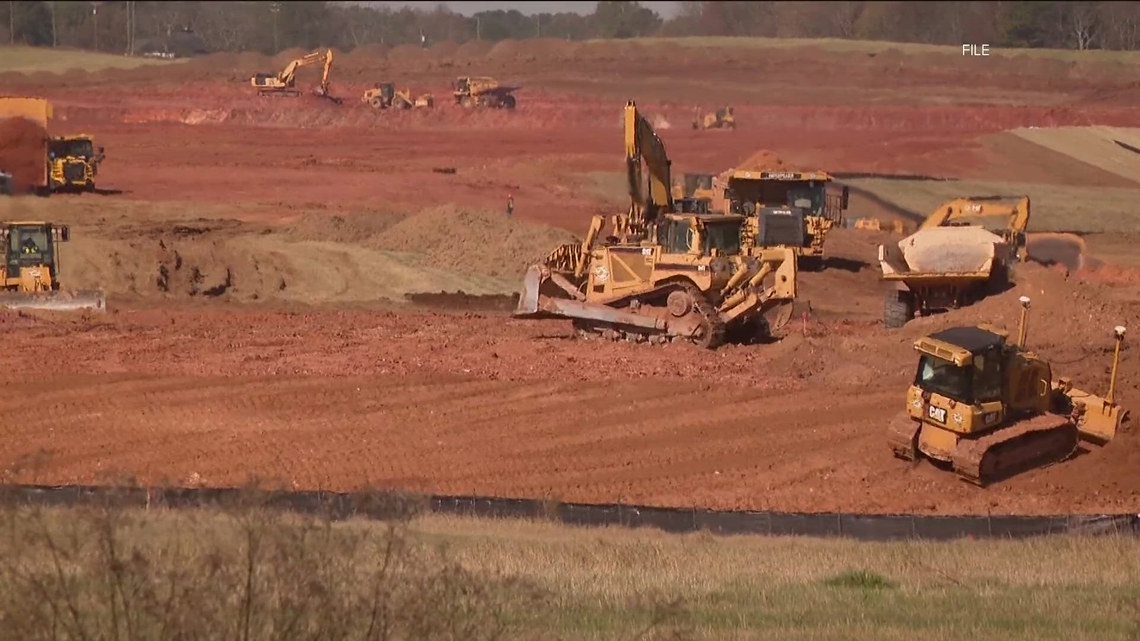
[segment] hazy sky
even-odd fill
[[[408,7],[430,10],[440,4],[448,6],[451,10],[464,15],[472,15],[481,11],[515,9],[524,14],[571,12],[583,14],[593,12],[596,3],[587,1],[549,2],[532,1],[504,2],[469,1],[457,2],[414,1],[359,1],[352,4],[387,6],[395,8]],[[641,4],[655,11],[663,18],[672,17],[679,8],[679,2],[673,1],[655,0],[657,1],[642,1]]]

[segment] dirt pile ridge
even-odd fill
[[[48,135],[47,131],[36,122],[22,117],[0,119],[0,170],[13,174],[13,191],[17,193],[26,191],[38,184],[44,171],[44,153],[45,141]]]
[[[451,205],[424,210],[397,223],[369,242],[372,247],[395,252],[416,252],[423,255],[414,260],[424,261],[432,267],[475,273],[510,280],[521,279],[527,266],[542,259],[559,244],[573,241],[575,237],[567,231],[543,225],[528,224],[509,218],[505,214],[469,210]]]

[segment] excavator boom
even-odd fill
[[[315,91],[315,95],[329,99],[340,105],[342,100],[329,95],[329,80],[334,57],[332,49],[328,49],[323,52],[319,51],[312,52],[292,61],[280,72],[276,74],[264,73],[257,73],[250,80],[251,85],[257,88],[259,95],[272,95],[297,96],[301,93],[295,89],[296,73],[300,68],[320,63],[324,64],[321,83]]]

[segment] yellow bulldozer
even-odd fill
[[[1100,397],[1073,387],[1069,378],[1054,378],[1050,363],[1026,348],[1026,323],[1030,299],[1023,296],[1017,343],[1008,344],[1006,331],[989,325],[952,327],[919,339],[913,344],[919,355],[918,370],[906,396],[906,409],[888,425],[888,444],[896,457],[912,462],[922,457],[951,467],[960,479],[982,486],[1030,469],[1062,461],[1075,453],[1081,440],[1102,446],[1113,439],[1128,418],[1128,411],[1115,403],[1116,376],[1125,327],[1115,327],[1116,346],[1107,397]]]
[[[392,109],[403,109],[434,108],[434,98],[432,94],[428,93],[413,97],[410,89],[396,90],[394,83],[384,82],[375,84],[373,88],[367,90],[362,94],[361,101],[377,110]]]
[[[284,69],[278,73],[266,72],[257,72],[250,79],[251,86],[256,88],[259,96],[281,96],[296,97],[302,95],[301,91],[296,88],[296,73],[300,68],[323,63],[323,72],[321,81],[313,94],[338,104],[342,104],[342,99],[332,96],[329,92],[330,75],[333,64],[334,56],[332,48],[323,52],[315,51],[288,63]]]
[[[736,126],[735,123],[734,110],[730,105],[713,111],[702,114],[699,108],[696,109],[692,127],[695,130],[720,129],[728,129],[735,130]]]
[[[541,263],[528,268],[514,317],[527,318],[569,318],[580,335],[656,343],[682,341],[713,349],[727,341],[742,342],[763,341],[789,321],[796,292],[796,259],[791,249],[754,256],[741,252],[742,216],[677,212],[673,201],[668,159],[662,142],[631,99],[624,111],[627,174],[631,204],[629,212],[612,216],[612,233],[599,243],[606,217],[595,216],[583,241],[558,247]],[[644,193],[642,161],[649,170],[648,194]]]
[[[3,290],[0,294],[0,306],[13,309],[86,310],[101,312],[106,310],[105,294],[100,290],[65,291],[60,286],[60,244],[70,241],[70,227],[42,221],[17,221],[0,224],[0,239],[3,243],[4,261],[0,268],[0,280],[3,284]]]

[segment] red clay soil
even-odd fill
[[[45,168],[45,149],[47,134],[43,127],[31,120],[21,117],[0,119],[0,170],[12,174],[13,180],[13,193],[24,192],[42,184]]]
[[[1055,372],[1096,393],[1106,389],[1112,326],[1137,315],[1136,288],[1070,281],[1057,271],[1024,265],[1018,288],[970,308],[918,321],[892,333],[873,320],[875,310],[850,308],[854,296],[873,306],[878,292],[848,286],[864,277],[835,268],[804,280],[817,315],[774,345],[728,346],[713,353],[683,346],[656,347],[572,340],[565,322],[512,320],[499,314],[226,311],[208,306],[116,312],[102,319],[0,316],[0,328],[11,341],[68,358],[32,361],[13,349],[0,356],[7,393],[0,403],[0,465],[25,468],[16,478],[36,482],[105,482],[128,475],[151,483],[239,484],[254,477],[296,488],[398,487],[422,491],[727,508],[942,513],[1064,513],[1135,512],[1140,506],[1140,439],[1134,431],[1065,463],[1027,473],[986,489],[975,488],[925,463],[914,467],[891,457],[884,441],[885,424],[900,408],[914,363],[912,339],[950,324],[985,320],[1014,327],[1021,293],[1034,297],[1030,344],[1053,361]],[[1140,360],[1130,344],[1122,361],[1119,400],[1127,406],[1140,402]]]
[[[1107,386],[1112,326],[1137,317],[1140,284],[1107,267],[1071,271],[1025,264],[1014,290],[966,309],[913,322],[897,332],[883,329],[875,245],[887,237],[839,229],[828,240],[831,269],[802,275],[801,292],[814,311],[778,344],[705,350],[574,341],[565,322],[513,320],[500,312],[350,311],[171,302],[166,309],[145,309],[137,300],[112,301],[113,313],[101,318],[0,313],[0,331],[14,348],[0,353],[0,468],[23,466],[16,479],[43,483],[104,481],[125,473],[145,481],[231,485],[256,477],[299,488],[347,489],[378,485],[425,491],[730,508],[948,513],[1140,512],[1140,437],[1131,431],[1066,463],[1028,473],[984,490],[925,464],[910,466],[891,457],[883,437],[888,420],[899,411],[914,365],[913,338],[951,324],[986,321],[1015,326],[1020,293],[1034,297],[1030,343],[1080,386],[1101,393]],[[333,90],[348,99],[341,107],[314,99],[259,99],[249,94],[248,74],[285,64],[245,54],[189,63],[185,67],[72,75],[23,78],[24,87],[57,103],[53,133],[86,129],[108,148],[100,185],[125,191],[114,199],[155,202],[106,207],[97,224],[155,213],[150,226],[210,214],[291,225],[325,215],[398,212],[455,203],[500,211],[511,192],[518,220],[551,222],[581,234],[592,213],[611,211],[622,196],[621,108],[631,95],[657,124],[676,171],[721,171],[763,148],[790,164],[830,170],[1016,179],[1017,163],[1003,162],[978,137],[1012,127],[1055,124],[1139,125],[1135,110],[1112,97],[1125,81],[1057,61],[993,60],[984,73],[962,70],[960,56],[911,60],[896,52],[825,59],[794,52],[678,52],[649,61],[638,44],[618,44],[599,50],[550,43],[546,54],[521,43],[471,44],[446,52],[384,47],[340,58]],[[448,103],[445,85],[459,68],[521,81],[518,111],[466,112]],[[358,102],[356,92],[381,77],[436,93],[437,110],[378,114]],[[677,82],[699,79],[692,95],[736,106],[737,132],[690,130],[693,104],[675,104]],[[1140,412],[1140,352],[1127,345],[1118,400]],[[1079,102],[1099,86],[1103,102],[1094,109]],[[773,86],[735,82],[742,74]]]

